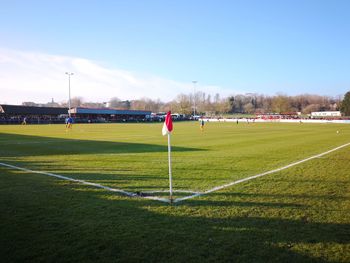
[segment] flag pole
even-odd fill
[[[169,198],[171,205],[173,202],[173,197],[172,180],[171,161],[171,150],[170,135],[173,129],[173,127],[171,115],[171,111],[168,111],[165,118],[163,126],[162,131],[163,136],[168,135],[168,157],[169,175],[169,194],[170,198]]]
[[[172,179],[171,162],[171,150],[170,137],[170,133],[168,133],[168,155],[169,171],[169,189],[170,199],[170,203],[172,203],[173,199],[172,183]]]

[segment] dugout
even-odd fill
[[[58,107],[44,107],[32,106],[10,105],[6,105],[2,104],[0,107],[0,124],[21,124],[25,116],[27,124],[43,124],[60,123],[64,123],[65,117],[68,113],[68,108]]]
[[[70,112],[74,118],[75,123],[97,123],[118,122],[140,122],[147,121],[152,111],[133,110],[122,110],[107,108],[90,108],[79,107],[75,108],[71,108]]]

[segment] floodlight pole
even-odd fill
[[[194,102],[194,117],[196,114],[196,100],[195,98],[196,94],[195,96],[196,92],[196,85],[197,81],[192,81],[193,84],[194,94],[193,98]]]
[[[70,79],[71,75],[75,75],[73,74],[75,73],[69,72],[64,73],[68,75],[69,85],[69,95],[68,106],[69,110],[68,108],[68,114],[70,118],[71,116],[71,111],[70,113],[71,107],[71,94],[70,83]]]

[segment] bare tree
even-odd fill
[[[244,105],[244,111],[245,113],[249,113],[250,114],[255,113],[255,109],[253,104],[252,103],[248,103]]]
[[[277,113],[290,112],[291,110],[290,102],[289,98],[285,95],[280,94],[272,98],[272,108],[273,112]]]
[[[303,109],[302,113],[306,114],[310,114],[312,112],[319,111],[320,109],[320,105],[318,104],[311,104],[307,106]]]
[[[71,100],[71,107],[73,108],[82,106],[83,102],[83,101],[82,97],[73,97]]]
[[[295,96],[288,96],[283,94],[279,94],[272,96],[254,93],[239,94],[227,97],[221,97],[218,93],[213,96],[202,91],[198,91],[194,94],[178,94],[173,101],[165,103],[158,99],[143,98],[136,100],[128,101],[130,100],[123,101],[116,97],[111,98],[108,103],[108,107],[123,109],[146,110],[154,112],[163,112],[169,110],[183,114],[191,114],[194,110],[194,101],[196,106],[196,114],[219,114],[231,112],[232,113],[269,113],[274,112],[278,113],[289,112],[298,112],[309,113],[313,111],[332,110],[339,110],[342,97],[339,95],[335,97],[315,95],[311,94],[303,94]],[[105,107],[104,103],[94,102],[84,102],[81,97],[74,97],[71,101],[71,107],[77,107],[81,106],[88,107]],[[63,102],[59,104],[67,108],[68,102]]]
[[[120,105],[121,100],[117,97],[114,97],[110,99],[108,103],[108,107],[114,108],[118,108]]]
[[[191,106],[191,100],[189,95],[181,94],[179,94],[176,98],[172,105],[173,109],[172,110],[182,114],[191,114],[192,111]]]
[[[82,107],[93,108],[103,108],[105,107],[105,103],[93,102],[84,102],[83,104],[82,102]]]

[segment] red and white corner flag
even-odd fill
[[[170,135],[173,129],[172,119],[171,115],[171,111],[167,111],[169,112],[166,115],[166,117],[163,125],[162,132],[163,136],[168,135],[168,154],[169,172],[169,187],[170,203],[174,202],[173,201],[172,181],[171,162],[171,150]]]
[[[166,117],[163,125],[162,132],[163,136],[168,135],[166,134],[170,134],[173,129],[172,119],[171,115],[171,111],[168,111],[166,115]]]

